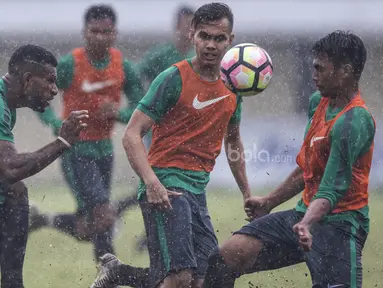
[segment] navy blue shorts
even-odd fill
[[[108,203],[110,199],[111,183],[113,164],[113,155],[101,157],[95,157],[85,156],[78,153],[73,149],[64,153],[61,158],[61,164],[65,179],[76,199],[77,203],[77,210],[78,214],[86,214],[99,204]]]
[[[302,219],[303,215],[295,210],[289,210],[287,211],[273,213],[257,219],[246,225],[233,234],[244,234],[253,236],[262,241],[264,247],[258,257],[253,269],[249,273],[261,271],[277,269],[299,263],[306,262],[312,278],[313,287],[318,288],[338,287],[341,288],[362,288],[362,266],[361,257],[363,248],[368,234],[362,228],[357,229],[348,222],[336,221],[314,224],[311,230],[313,238],[312,250],[306,253],[299,247],[297,236],[291,228]]]
[[[141,208],[148,240],[148,248],[150,260],[150,269],[151,281],[154,286],[160,282],[171,273],[186,269],[192,270],[196,279],[203,279],[208,265],[208,256],[218,243],[207,208],[206,194],[195,194],[175,188],[169,188],[169,190],[182,192],[183,196],[170,196],[170,200],[173,210],[167,213],[157,211],[150,206],[145,195],[140,202]]]

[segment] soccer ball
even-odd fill
[[[271,59],[267,52],[262,48],[252,43],[242,43],[244,44],[239,44],[227,51],[221,62],[221,68],[220,75],[227,88],[239,96],[254,96],[266,89],[268,86],[272,77],[273,71],[273,67]]]

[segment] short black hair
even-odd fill
[[[200,24],[206,24],[226,18],[227,18],[230,24],[230,28],[233,29],[234,21],[234,17],[232,12],[229,6],[223,3],[210,3],[204,5],[197,9],[197,10],[194,14],[194,16],[192,22],[192,26],[195,30]]]
[[[194,9],[188,6],[180,6],[177,11],[175,15],[176,25],[179,25],[183,16],[193,16],[194,14]]]
[[[314,56],[326,55],[334,65],[336,68],[343,64],[351,64],[354,70],[354,74],[358,80],[359,80],[364,68],[367,56],[367,52],[364,44],[361,38],[350,32],[346,31],[337,30],[327,35],[316,42],[313,46],[311,50]]]
[[[56,58],[51,52],[44,48],[39,46],[29,44],[18,47],[12,55],[8,64],[8,72],[12,75],[16,75],[21,65],[30,64],[50,65],[56,68],[58,63]]]
[[[86,10],[84,18],[85,24],[87,24],[92,20],[99,20],[110,19],[114,25],[117,21],[117,17],[116,14],[114,10],[111,6],[107,5],[92,5],[94,6],[89,7],[87,11]]]

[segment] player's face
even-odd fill
[[[110,19],[104,19],[100,20],[90,20],[87,24],[85,28],[84,35],[85,40],[87,44],[90,49],[96,52],[100,51],[104,51],[111,47],[114,43],[116,38],[116,34],[117,34],[115,26]]]
[[[23,81],[24,91],[23,91],[25,102],[26,100],[25,106],[26,106],[36,111],[43,112],[49,105],[49,103],[54,97],[58,93],[58,89],[56,85],[56,68],[49,66],[44,66],[39,74],[34,74],[30,72],[25,73],[23,76]]]
[[[200,24],[196,29],[191,31],[191,38],[194,42],[198,61],[200,60],[201,66],[211,66],[218,67],[223,57],[231,43],[234,37],[231,30],[229,20],[225,18],[218,21],[212,22],[208,24]]]
[[[325,97],[335,98],[338,94],[339,90],[343,83],[342,78],[343,80],[341,69],[337,69],[330,60],[327,55],[319,55],[314,58],[313,64],[314,68],[313,75],[313,80],[315,83],[322,96]]]

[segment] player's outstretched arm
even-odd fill
[[[240,155],[244,155],[244,149],[242,141],[240,135],[240,125],[237,123],[233,124],[229,124],[228,127],[227,132],[225,136],[225,148],[226,154],[230,168],[235,179],[242,193],[245,202],[251,195],[251,192],[249,187],[248,180],[246,173],[246,166],[245,161],[243,157],[233,157],[232,152]]]
[[[269,206],[271,210],[291,199],[297,195],[302,192],[305,186],[302,169],[300,167],[296,167],[293,171],[276,189],[266,196],[267,201]]]
[[[263,197],[255,196],[250,197],[245,203],[245,210],[249,221],[254,219],[265,215],[271,212],[275,208],[281,204],[289,200],[298,194],[304,189],[304,185],[303,172],[300,167],[297,167],[276,189],[266,196]]]
[[[32,153],[17,153],[15,146],[12,142],[6,141],[0,141],[0,181],[5,184],[12,184],[35,174],[39,172],[50,164],[75,142],[81,130],[86,127],[86,124],[80,122],[82,121],[80,120],[88,117],[87,111],[73,111],[70,115],[64,122],[59,134],[60,135],[59,139]]]

